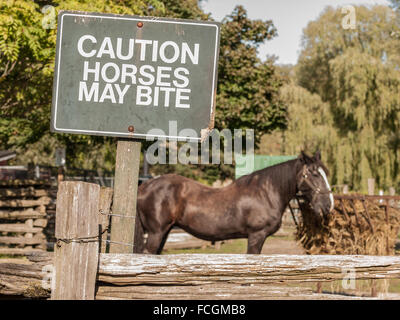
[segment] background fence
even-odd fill
[[[77,168],[72,168],[48,166],[30,164],[27,166],[0,166],[0,180],[28,180],[48,180],[53,185],[57,185],[57,182],[61,180],[72,181],[82,181],[96,183],[102,186],[113,187],[114,181],[114,173],[110,171],[81,169]]]
[[[54,242],[54,232],[55,214],[55,200],[57,190],[51,187],[49,181],[43,180],[8,180],[0,182],[0,254],[6,254],[10,255],[23,254],[29,251],[46,250],[48,243]]]

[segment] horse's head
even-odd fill
[[[309,157],[303,151],[298,159],[300,164],[297,176],[297,196],[303,199],[307,202],[314,212],[319,215],[322,211],[322,215],[327,215],[333,210],[334,204],[334,199],[327,177],[328,171],[323,163],[322,164],[320,153],[317,151],[313,157]]]

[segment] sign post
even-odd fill
[[[134,233],[141,142],[136,139],[155,139],[194,140],[201,141],[213,129],[219,48],[220,24],[214,22],[92,13],[61,11],[58,18],[57,46],[53,93],[51,128],[52,132],[112,136],[122,138],[118,142],[114,190],[113,213],[111,236],[111,252],[132,252]]]
[[[66,148],[56,148],[55,152],[55,156],[56,160],[55,161],[56,167],[58,167],[57,178],[57,182],[58,184],[62,181],[64,180],[64,168],[66,164]]]
[[[117,146],[114,192],[113,195],[113,206],[112,211],[117,216],[112,216],[110,240],[110,253],[132,253],[132,247],[125,244],[134,244],[134,236],[136,217],[136,207],[139,172],[140,155],[141,143],[137,141],[119,139]]]

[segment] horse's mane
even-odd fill
[[[292,174],[292,171],[296,164],[299,160],[297,157],[296,159],[290,160],[262,169],[255,171],[252,173],[241,177],[234,182],[240,185],[247,185],[256,180],[264,181],[266,177],[274,181],[278,180],[286,180],[287,177]]]
[[[322,168],[328,177],[330,175],[330,171],[329,170],[322,162],[323,161],[317,160],[316,159],[315,164],[317,164],[317,166]]]
[[[301,160],[299,156],[298,158],[286,161],[266,168],[255,171],[252,173],[241,177],[234,182],[240,185],[247,185],[256,180],[264,181],[265,178],[271,179],[273,181],[285,180],[289,175],[294,173],[291,170],[295,169],[296,171],[300,169]],[[327,176],[329,176],[329,171],[325,165],[319,160],[312,158],[308,157],[307,161],[310,161],[320,167],[324,170]]]

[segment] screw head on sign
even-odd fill
[[[142,22],[138,22],[137,25],[138,28],[142,28],[143,27],[143,23]]]
[[[128,131],[132,133],[134,132],[134,125],[133,127],[132,125],[128,127]]]

